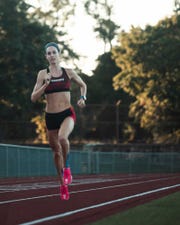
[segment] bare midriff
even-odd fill
[[[46,106],[45,111],[49,113],[57,113],[65,110],[71,107],[70,98],[70,92],[58,92],[56,93],[47,94],[46,97]]]

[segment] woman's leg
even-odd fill
[[[59,176],[61,185],[63,184],[63,180],[62,173],[64,165],[63,155],[62,150],[62,148],[59,142],[58,135],[58,130],[49,130],[48,132],[49,144],[53,152],[53,156],[56,169]]]
[[[67,154],[69,153],[70,144],[69,143],[69,136],[73,130],[74,126],[74,119],[73,121],[72,117],[69,117],[65,118],[65,119],[61,125],[61,126],[58,133],[58,137],[60,145],[62,149],[63,159],[63,166],[65,166],[67,158]]]

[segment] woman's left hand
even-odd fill
[[[85,100],[81,98],[81,99],[78,100],[77,104],[80,108],[84,108],[86,106],[85,101]]]

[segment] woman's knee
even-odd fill
[[[58,142],[50,141],[49,144],[53,152],[60,152],[60,146]]]
[[[58,143],[58,145],[52,144],[52,146],[50,146],[52,150],[53,154],[55,158],[60,158],[62,156],[62,152],[60,147]]]
[[[61,145],[69,145],[69,141],[68,138],[62,135],[59,135],[59,141]]]
[[[53,151],[53,153],[54,159],[58,159],[59,160],[60,158],[60,161],[62,157],[62,153],[59,151]]]

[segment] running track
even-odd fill
[[[119,174],[121,175],[75,176],[72,184],[69,188],[70,194],[70,201],[62,201],[59,197],[59,184],[57,179],[53,178],[6,179],[0,180],[0,225],[28,225],[32,224],[51,225],[67,225],[71,224],[76,225],[84,225],[107,216],[150,201],[180,190],[180,174],[147,174],[131,175]]]

